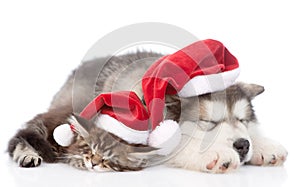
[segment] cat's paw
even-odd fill
[[[42,157],[40,157],[38,153],[32,148],[27,146],[25,146],[22,144],[18,144],[15,149],[13,153],[13,160],[17,162],[18,163],[20,167],[36,167],[40,165],[42,161]]]
[[[42,158],[36,154],[30,154],[26,155],[27,154],[20,156],[18,160],[18,162],[19,166],[24,167],[36,167],[40,165],[42,160]]]
[[[201,166],[200,170],[205,172],[212,173],[226,173],[237,169],[240,165],[240,160],[238,155],[233,149],[225,148],[227,149],[222,148],[224,149],[220,149],[210,150],[204,153],[203,154],[199,161],[200,163],[201,161]]]
[[[255,140],[253,143],[253,155],[249,163],[253,165],[264,166],[279,166],[283,164],[287,157],[288,153],[286,149],[280,144],[271,140],[266,138],[261,138],[263,139]]]

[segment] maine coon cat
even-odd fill
[[[138,144],[130,144],[115,136],[101,129],[95,127],[92,122],[88,122],[81,118],[79,125],[82,125],[85,132],[81,130],[74,138],[71,145],[66,147],[62,147],[56,143],[53,137],[53,132],[56,127],[62,124],[69,123],[70,116],[74,113],[78,113],[96,96],[100,93],[107,91],[111,91],[113,80],[118,77],[119,72],[128,67],[131,63],[141,59],[150,58],[152,62],[161,55],[153,53],[142,53],[138,52],[137,54],[130,54],[117,57],[113,57],[107,60],[107,58],[98,59],[84,63],[75,70],[71,74],[61,89],[54,97],[49,109],[46,113],[39,114],[26,123],[26,127],[19,130],[15,136],[10,141],[8,147],[9,155],[22,167],[35,167],[40,165],[42,161],[51,163],[56,162],[61,162],[69,164],[77,168],[83,169],[96,170],[110,169],[118,171],[133,170],[139,170],[148,165],[147,161],[141,157],[143,153],[147,153],[156,149]],[[133,156],[131,153],[140,153],[138,157]],[[104,64],[103,71],[97,71]],[[97,79],[96,84],[93,79],[96,74]],[[149,64],[143,65],[143,69],[147,68]],[[74,118],[78,119],[78,115]]]

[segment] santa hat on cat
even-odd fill
[[[234,83],[239,74],[239,65],[237,60],[225,47],[221,42],[210,39],[196,42],[170,55],[165,56],[156,61],[147,71],[142,78],[142,88],[146,107],[144,106],[139,97],[135,93],[130,91],[107,93],[101,94],[85,107],[85,108],[79,115],[87,119],[91,119],[97,115],[95,123],[104,129],[112,133],[130,143],[144,144],[159,148],[161,154],[169,154],[179,144],[181,137],[181,132],[178,123],[172,120],[164,120],[165,96],[168,94],[177,94],[181,97],[190,97],[223,90]],[[54,136],[55,140],[61,145],[66,146],[70,143],[71,131],[65,129],[71,129],[61,126],[55,129]]]

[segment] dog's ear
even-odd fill
[[[258,95],[264,92],[264,87],[256,84],[239,83],[238,83],[239,86],[245,93],[250,99],[252,99]]]
[[[180,105],[180,100],[181,100],[179,96],[175,94],[176,95],[166,95],[165,99],[165,103],[167,107],[168,106]]]
[[[181,115],[181,97],[180,99],[178,95],[166,95],[165,102],[165,103],[167,110],[165,117],[166,119],[170,119],[178,122]]]

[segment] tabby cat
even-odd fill
[[[26,127],[19,130],[15,136],[9,141],[8,150],[10,156],[22,167],[35,167],[40,165],[42,161],[50,163],[59,162],[66,163],[77,168],[91,170],[101,170],[109,169],[118,171],[135,170],[141,169],[150,164],[141,155],[145,152],[145,156],[155,149],[142,145],[130,144],[124,141],[110,133],[96,127],[92,122],[88,122],[76,116],[70,117],[74,113],[79,113],[94,97],[103,92],[115,91],[119,89],[125,89],[124,84],[128,85],[128,89],[135,89],[131,87],[137,80],[127,81],[123,82],[121,72],[134,69],[135,74],[141,77],[148,66],[161,56],[160,54],[144,52],[136,52],[138,53],[96,59],[94,60],[82,63],[76,70],[74,70],[60,90],[55,96],[47,112],[38,115],[26,123]],[[71,145],[66,147],[61,146],[56,143],[53,137],[53,132],[56,127],[62,124],[70,123],[70,119],[77,119],[83,127],[74,138]],[[134,156],[134,153],[142,153],[137,156]],[[135,63],[143,64],[137,67]],[[117,88],[120,83],[123,88]],[[123,74],[128,77],[130,74]]]

